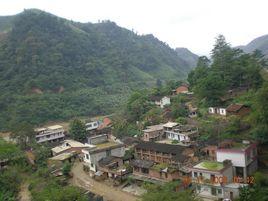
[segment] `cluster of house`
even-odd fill
[[[158,96],[152,96],[151,99],[152,102],[155,102],[153,103],[161,108],[165,108],[164,107],[169,105],[171,104],[171,100],[169,96],[162,96],[164,97]],[[194,92],[189,92],[189,86],[187,84],[183,84],[174,90],[172,90],[172,96],[181,94],[192,95],[193,93]]]
[[[88,134],[88,138],[85,144],[71,140],[65,140],[66,133],[62,127],[57,125],[44,128],[36,129],[36,139],[38,143],[47,142],[56,142],[64,140],[60,146],[52,148],[52,156],[49,160],[49,165],[55,169],[54,174],[59,176],[62,165],[67,162],[71,162],[79,158],[83,163],[84,171],[88,172],[90,176],[98,180],[111,179],[116,182],[120,182],[125,178],[130,177],[137,182],[149,182],[159,184],[170,181],[179,180],[183,181],[179,188],[194,188],[195,192],[201,197],[213,199],[221,199],[228,198],[232,200],[238,197],[240,188],[254,182],[253,173],[258,169],[257,160],[257,144],[253,142],[247,141],[238,142],[233,140],[198,142],[199,131],[197,127],[192,125],[185,125],[173,122],[169,122],[162,124],[149,126],[144,129],[142,137],[127,137],[120,140],[112,136],[110,119],[105,118],[101,121],[92,121],[85,124]],[[226,108],[222,107],[211,107],[207,110],[209,114],[216,114],[224,116],[231,115],[246,115],[251,110],[247,106],[240,104],[232,104]],[[194,117],[197,115],[197,108],[190,103],[186,104],[190,112],[189,116]],[[156,101],[161,108],[170,103],[169,97],[164,97]],[[190,93],[187,86],[181,86],[173,93]],[[132,150],[135,153],[129,154],[128,150]]]

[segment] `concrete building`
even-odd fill
[[[85,124],[86,128],[86,131],[91,131],[97,129],[99,126],[99,122],[97,121],[91,121],[93,122],[89,122]]]
[[[135,155],[136,155],[138,159],[146,160],[150,160],[157,163],[162,163],[178,165],[183,164],[186,159],[192,155],[194,154],[190,152],[189,152],[187,147],[176,145],[158,143],[150,142],[142,142],[135,146]]]
[[[215,200],[228,198],[232,200],[239,197],[239,188],[247,184],[233,183],[233,170],[231,161],[225,160],[224,162],[208,161],[204,161],[198,164],[191,168],[192,172],[192,176],[191,180],[195,187],[196,194],[200,197]]]
[[[170,165],[162,163],[163,164],[157,164],[152,161],[138,159],[134,159],[136,160],[131,161],[131,165],[133,168],[133,177],[137,180],[143,181],[147,181],[153,183],[164,182],[168,182],[180,179],[181,178],[185,175],[181,170],[181,169],[177,167],[173,167]]]
[[[208,112],[210,114],[215,114],[223,116],[226,116],[227,115],[226,108],[220,107],[209,107]]]
[[[78,153],[82,153],[82,149],[88,147],[88,145],[81,143],[77,141],[71,140],[64,140],[64,142],[59,146],[57,146],[51,149],[52,153],[53,157],[54,156],[64,153],[72,152],[74,151]]]
[[[232,161],[233,166],[234,176],[237,177],[242,178],[243,181],[246,181],[248,178],[250,176],[256,171],[258,167],[257,158],[257,147],[256,143],[251,143],[248,141],[244,141],[240,143],[236,142],[235,142],[229,147],[222,148],[218,148],[216,151],[216,159],[218,162],[222,162],[227,159]]]
[[[143,135],[143,141],[151,141],[149,142],[157,141],[161,140],[165,138],[163,130],[163,124],[159,124],[159,125],[148,126],[144,131],[143,129],[144,134]]]
[[[53,125],[55,126],[51,126],[44,128],[39,128],[35,129],[36,134],[35,138],[36,138],[37,143],[50,142],[58,142],[64,140],[65,136],[63,127],[59,125]]]
[[[197,127],[189,125],[178,125],[172,124],[175,125],[171,127],[165,126],[170,123],[168,123],[164,125],[164,132],[167,139],[174,140],[178,141],[180,144],[189,146],[195,139],[198,135],[198,131]]]
[[[84,155],[84,168],[92,172],[97,172],[98,170],[99,165],[98,163],[100,160],[109,156],[122,157],[125,155],[125,148],[124,144],[120,144],[115,142],[110,141],[106,141],[99,144],[89,145],[91,146],[82,150],[82,151]]]

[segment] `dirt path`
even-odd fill
[[[85,189],[89,190],[95,194],[103,196],[105,200],[110,201],[137,201],[137,197],[126,192],[124,192],[119,189],[112,186],[109,186],[103,183],[96,181],[83,171],[82,163],[76,163],[73,168],[72,170],[73,176],[71,183],[74,185],[79,186]]]
[[[29,184],[26,182],[22,184],[20,190],[18,198],[19,201],[31,201],[31,194],[29,190],[28,191]]]

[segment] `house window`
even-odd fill
[[[216,196],[216,188],[212,187],[211,188],[211,194],[215,196]]]
[[[217,192],[218,194],[222,194],[222,189],[218,189]]]
[[[147,174],[149,173],[149,169],[145,168],[142,168],[141,171],[142,173]]]
[[[197,191],[201,192],[199,191],[201,191],[201,186],[199,185],[197,185]]]
[[[89,155],[87,153],[86,155],[86,159],[89,159]]]
[[[200,173],[199,176],[202,177],[202,173]]]
[[[92,163],[91,162],[91,167],[94,168],[94,164]]]
[[[106,150],[106,156],[110,156],[111,154],[111,150]]]
[[[194,171],[194,177],[197,177],[198,176],[196,171],[195,173]]]
[[[250,154],[247,154],[247,161],[250,160]]]

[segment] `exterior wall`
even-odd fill
[[[226,109],[224,108],[218,108],[219,114],[223,116],[226,116]]]
[[[206,153],[207,156],[213,160],[216,160],[216,154],[217,146],[215,145],[211,145],[209,146],[208,146],[202,149],[202,151]]]
[[[223,187],[219,186],[215,187],[216,186],[211,186],[203,184],[198,184],[197,188],[196,186],[196,191],[197,195],[199,195],[201,197],[212,198],[213,200],[219,198],[224,198],[224,191]],[[213,196],[212,192],[212,188],[213,188],[217,189],[214,191],[215,193]],[[199,185],[199,189],[198,187]]]
[[[168,139],[181,141],[186,140],[190,140],[190,139],[188,135],[183,135],[185,134],[177,133],[172,131],[168,131],[166,132],[167,136]]]
[[[216,114],[224,116],[226,116],[227,113],[225,108],[210,107],[209,106],[208,113],[211,114]]]
[[[209,114],[215,114],[215,108],[211,107],[210,106],[208,110]]]
[[[97,121],[93,121],[95,122],[90,122],[85,124],[87,132],[88,131],[93,130],[98,128],[99,124]]]
[[[227,167],[229,168],[224,169],[224,171],[223,172],[209,171],[198,169],[193,168],[192,172],[192,176],[193,180],[200,179],[210,181],[207,183],[211,183],[213,182],[211,178],[212,178],[212,175],[216,177],[215,178],[219,179],[221,178],[223,179],[224,177],[224,183],[231,183],[233,180],[233,170],[232,166]],[[215,181],[215,182],[219,184],[219,182]],[[194,174],[197,173],[196,175]]]
[[[90,170],[95,172],[97,171],[98,163],[101,159],[106,157],[108,156],[106,150],[101,152],[93,153],[88,153],[90,152],[86,150],[82,150],[82,151],[84,154],[84,162],[88,164],[90,169]],[[122,157],[124,156],[125,152],[125,147],[121,147],[113,149],[110,152],[111,156]]]
[[[160,107],[163,108],[164,108],[165,105],[170,105],[171,104],[170,99],[169,97],[163,97],[160,102]]]
[[[143,138],[144,141],[154,141],[161,140],[163,135],[163,130],[156,130],[158,131],[145,132]]]
[[[224,198],[234,199],[239,197],[239,188],[224,188]],[[231,192],[233,195],[233,197],[231,197]]]
[[[104,142],[108,140],[108,136],[106,135],[97,135],[99,136],[89,137],[88,139],[88,143],[91,144],[99,144]]]
[[[53,142],[60,141],[64,140],[65,136],[63,132],[55,132],[57,133],[53,133],[48,135],[38,135],[38,137],[36,137],[36,139],[37,143],[48,142]]]
[[[171,158],[172,158],[171,154],[165,154],[158,152],[160,153],[153,152],[155,151],[143,150],[139,150],[135,149],[135,153],[139,159],[145,160],[149,160],[159,163],[165,163],[170,164],[172,162]]]
[[[246,160],[245,153],[241,152],[234,152],[230,150],[223,150],[221,149],[216,151],[216,157],[218,162],[222,162],[227,159],[232,161],[233,166],[240,167],[246,167]]]

